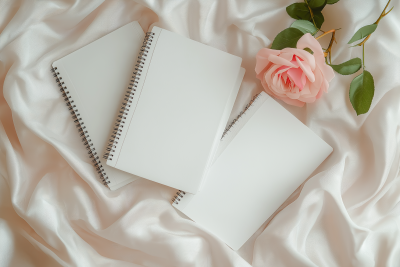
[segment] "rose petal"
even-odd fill
[[[285,72],[291,68],[287,66],[282,66],[277,69],[276,70],[276,74],[281,74]]]
[[[272,83],[269,83],[269,87],[272,92],[278,96],[283,97],[286,95],[286,89],[285,91],[286,86],[282,80],[283,79],[275,79],[275,76]]]
[[[289,75],[296,85],[298,87],[302,90],[305,84],[305,79],[303,84],[302,77],[303,73],[302,69],[298,68],[290,68],[287,72],[288,76]]]
[[[273,63],[279,65],[283,65],[291,67],[298,67],[289,61],[290,60],[285,59],[282,57],[274,55],[270,55],[268,59]]]
[[[288,79],[287,72],[285,72],[281,74],[281,77],[283,81],[286,81],[287,77]]]
[[[316,99],[318,99],[322,96],[323,92],[323,90],[321,89],[316,96]]]
[[[303,64],[309,65],[312,71],[313,69],[314,71],[316,64],[315,59],[313,55],[308,52],[304,50],[298,50],[297,48],[297,52],[296,55],[302,59],[304,61]]]
[[[314,82],[315,80],[315,76],[311,69],[309,65],[305,64],[303,64],[305,63],[298,60],[297,63],[307,77],[310,82]]]
[[[281,67],[277,65],[272,65],[264,74],[262,78],[266,80],[265,81],[269,84],[270,84],[272,79],[273,79],[274,75],[274,72],[279,68]]]
[[[280,55],[278,55],[282,58],[283,58],[288,61],[291,61],[297,50],[297,49],[290,48],[286,48],[282,50]]]
[[[295,89],[291,91],[287,91],[286,94],[288,98],[293,99],[298,99],[301,95],[300,90],[299,92],[298,88],[295,88]]]
[[[280,80],[278,75],[274,75],[274,72],[281,66],[275,65],[273,65],[269,70],[265,72],[263,77],[261,80],[268,84],[270,90],[278,95],[284,95],[284,90],[282,89],[283,87],[279,81]]]
[[[276,95],[280,97],[285,97],[286,95],[286,93],[284,89],[286,87],[279,81],[275,84],[270,84],[270,90]]]
[[[319,68],[316,68],[314,74],[316,78],[314,82],[312,83],[310,83],[310,95],[308,96],[312,97],[316,96],[320,89],[322,85],[324,78],[322,74],[322,73]]]
[[[307,81],[307,79],[305,74],[304,71],[301,77],[301,81],[303,85],[303,88],[301,89],[303,89]]]
[[[324,54],[322,48],[320,44],[310,33],[306,33],[299,39],[296,46],[297,46],[297,49],[303,49],[308,47],[309,48],[314,52],[313,57],[321,55],[324,56]]]
[[[302,101],[307,103],[311,103],[315,101],[316,99],[316,97],[308,97],[306,98],[299,98],[299,101]]]
[[[293,57],[293,55],[295,55],[303,60],[307,62],[308,66],[309,64],[312,70],[315,68],[315,59],[313,55],[306,51],[295,48],[286,48],[284,49],[283,49],[280,55],[280,56],[285,58],[290,57],[290,61]]]
[[[326,80],[324,80],[322,86],[321,85],[321,90],[327,93],[328,92],[329,84]]]
[[[279,55],[281,51],[265,48],[261,49],[260,49],[256,56],[256,65],[255,70],[258,75],[269,63],[269,59],[268,59],[270,55]]]
[[[310,87],[309,83],[306,82],[305,86],[303,88],[302,93],[301,91],[302,95],[303,96],[308,97],[306,96],[310,94]]]
[[[270,95],[274,96],[275,98],[276,96],[270,89],[268,85],[264,80],[261,80],[261,83],[264,89],[264,91]]]
[[[296,66],[297,69],[299,66],[296,60],[297,58],[297,56],[295,55],[293,55],[292,60],[290,62],[295,66]]]
[[[323,64],[319,66],[326,80],[329,82],[333,79],[335,75],[333,70],[331,66],[327,65],[324,61],[324,64]]]

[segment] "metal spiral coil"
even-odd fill
[[[173,203],[178,204],[179,204],[179,203],[186,193],[184,191],[180,190],[176,192],[175,196],[171,199]]]
[[[80,135],[82,137],[82,141],[86,147],[88,151],[89,156],[92,160],[92,162],[101,179],[103,184],[107,186],[110,182],[101,162],[99,157],[90,138],[89,134],[80,115],[79,111],[71,97],[67,87],[63,81],[63,79],[57,69],[57,67],[50,69],[56,79],[57,84],[60,88],[60,90],[72,117]]]
[[[134,71],[129,84],[128,89],[125,96],[120,109],[108,144],[106,149],[107,153],[104,153],[103,158],[111,161],[114,155],[113,153],[117,147],[128,113],[129,112],[134,95],[135,95],[137,86],[141,77],[141,73],[144,65],[152,42],[155,34],[151,32],[147,32],[138,56]]]
[[[224,131],[222,136],[221,139],[221,141],[224,137],[235,124],[242,116],[251,106],[258,98],[261,95],[259,94],[258,94],[254,96],[246,106],[243,111],[241,111],[239,115],[228,125]]]

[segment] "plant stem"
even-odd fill
[[[380,16],[375,23],[376,24],[378,24],[380,20],[390,12],[393,8],[393,6],[386,14],[385,12],[387,8],[391,1],[392,0],[389,0],[385,7]]]
[[[331,52],[333,44],[333,43],[335,40],[335,36],[336,30],[334,29],[332,29],[319,36],[315,38],[317,40],[330,33],[332,33],[332,35],[328,48],[325,50],[324,55],[326,59],[326,63],[328,64],[328,56],[329,58],[329,64],[331,64]]]
[[[381,19],[387,15],[392,11],[394,7],[392,7],[387,13],[386,10],[388,7],[391,1],[392,0],[389,0],[386,5],[385,8],[384,8],[376,22],[373,24],[377,24],[378,25]],[[358,44],[358,46],[363,46],[366,41],[370,38],[371,34],[369,34],[363,41]]]
[[[330,30],[315,38],[317,40],[330,33],[333,33],[337,30],[333,29],[331,30]]]
[[[314,16],[311,8],[310,8],[308,3],[307,0],[304,0],[310,12],[311,18],[314,25],[317,29],[319,29],[316,25],[315,21],[314,20]]]
[[[363,72],[365,68],[365,64],[364,53],[365,55],[364,50],[364,44],[361,46],[363,47],[362,56]]]

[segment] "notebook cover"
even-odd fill
[[[308,177],[333,150],[330,146],[270,97],[262,92],[252,105],[234,125],[221,141],[218,157],[212,166],[210,172],[205,181],[202,190],[195,195],[179,193],[184,197],[175,200],[173,206],[220,238],[233,249],[238,250],[251,236]]]
[[[54,62],[52,65],[64,83],[63,85],[69,93],[70,99],[75,107],[87,132],[100,161],[104,172],[108,178],[108,187],[112,190],[117,189],[139,178],[131,174],[113,168],[106,165],[106,161],[101,156],[107,145],[112,127],[113,128],[118,111],[120,107],[121,100],[126,91],[128,85],[129,79],[132,74],[136,58],[143,41],[144,33],[138,22],[132,22],[68,55]]]
[[[130,111],[125,114],[126,120],[112,155],[112,160],[108,160],[106,164],[150,180],[175,188],[194,193],[198,191],[209,162],[214,150],[217,146],[223,130],[219,125],[227,123],[223,119],[226,110],[230,111],[232,107],[227,106],[240,69],[241,58],[229,54],[168,31],[155,27],[152,30],[154,37],[149,45],[145,63],[140,73],[140,79],[131,103]]]

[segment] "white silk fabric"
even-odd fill
[[[337,74],[330,84],[329,92],[313,103],[300,108],[282,104],[334,148],[334,152],[314,173],[249,240],[239,251],[233,251],[217,238],[173,208],[169,202],[176,190],[145,180],[139,180],[117,191],[110,191],[100,183],[50,71],[51,63],[127,23],[137,19],[145,31],[153,24],[241,57],[247,71],[231,117],[236,116],[253,95],[261,91],[261,85],[254,75],[255,55],[261,48],[270,46],[275,36],[294,21],[286,14],[285,7],[296,1],[282,0],[213,0],[85,1],[81,0],[33,1],[1,0],[0,6],[0,266],[255,266],[400,266],[400,181],[399,176],[400,102],[400,9],[398,1],[392,1],[395,8],[380,24],[365,46],[365,65],[375,79],[375,94],[369,114],[356,116],[348,99],[349,84],[355,75],[343,76]],[[361,47],[351,48],[346,43],[358,28],[376,21],[387,0],[342,0],[325,8],[323,30],[339,29],[333,51],[333,62],[337,64],[362,55]],[[326,47],[330,37],[323,37],[320,41]],[[243,192],[243,198],[252,192]]]

